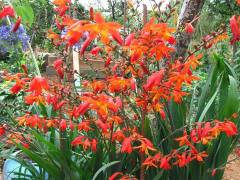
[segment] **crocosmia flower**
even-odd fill
[[[4,135],[5,133],[5,128],[0,126],[0,136]]]
[[[240,41],[240,16],[235,16],[235,15],[231,17],[230,22],[230,26],[233,36],[232,41],[231,39],[231,44],[233,44],[238,41]]]
[[[0,19],[2,19],[6,17],[7,16],[14,17],[15,15],[14,9],[10,6],[5,6],[0,13]]]
[[[185,30],[186,33],[191,34],[195,32],[195,30],[191,23],[186,23]]]
[[[41,94],[43,90],[48,90],[49,88],[49,87],[48,83],[46,79],[42,77],[36,76],[31,82],[29,87],[29,91],[35,94],[35,95],[39,95]]]

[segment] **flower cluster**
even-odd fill
[[[21,24],[17,31],[15,32],[12,31],[13,27],[13,25],[9,26],[10,25],[4,25],[4,24],[0,26],[0,53],[4,54],[11,51],[12,48],[13,50],[16,46],[20,45],[25,52],[29,46],[27,44],[30,39],[25,30],[23,26]]]
[[[235,15],[231,17],[230,22],[230,26],[232,31],[233,37],[231,41],[232,45],[233,44],[238,41],[240,41],[240,16],[237,16]]]
[[[223,122],[216,120],[215,120],[211,122],[207,122],[197,123],[195,128],[192,129],[189,134],[187,132],[185,128],[183,137],[176,138],[176,141],[178,141],[180,147],[185,146],[185,149],[182,153],[181,150],[174,149],[170,154],[164,155],[160,153],[155,154],[154,156],[150,156],[144,161],[144,165],[148,167],[162,168],[163,169],[167,170],[171,168],[172,166],[176,165],[180,167],[183,167],[190,163],[191,161],[196,160],[199,162],[202,162],[204,158],[208,156],[208,155],[206,151],[199,152],[196,147],[195,144],[199,144],[200,143],[204,145],[206,145],[212,141],[212,140],[217,138],[220,134],[222,132],[226,133],[227,136],[232,136],[237,135],[238,131],[236,126],[232,121],[228,120],[227,120]]]
[[[68,114],[68,118],[66,119],[60,118],[50,119],[46,117],[40,117],[37,115],[28,113],[21,117],[16,118],[19,126],[25,126],[38,129],[45,133],[49,131],[49,128],[53,128],[57,129],[61,132],[78,130],[79,135],[73,139],[71,143],[72,147],[81,146],[84,151],[91,150],[95,153],[97,150],[98,140],[95,138],[88,135],[98,130],[105,141],[114,142],[118,148],[118,152],[130,154],[134,151],[136,151],[147,156],[143,164],[144,166],[151,167],[156,167],[168,170],[174,165],[181,167],[185,166],[190,162],[194,160],[202,162],[204,158],[208,156],[207,152],[197,150],[195,144],[201,144],[206,145],[211,141],[215,139],[223,132],[228,136],[232,136],[237,135],[237,126],[230,120],[221,121],[217,120],[209,122],[196,123],[188,132],[185,128],[183,136],[175,139],[179,142],[179,147],[185,146],[185,150],[183,152],[175,148],[170,154],[164,155],[153,145],[151,141],[139,133],[137,126],[124,126],[125,121],[122,116],[118,116],[117,114],[123,105],[122,100],[118,98],[114,99],[102,94],[96,95],[89,93],[84,93],[81,98],[83,102],[77,106],[67,110]],[[25,100],[28,105],[29,103],[28,97],[31,99],[31,104],[36,103],[38,104],[51,105],[55,111],[63,111],[67,109],[62,109],[66,103],[56,92],[54,93],[47,81],[41,77],[36,77],[32,79],[24,77],[27,74],[21,74],[13,76],[8,75],[6,79],[16,81],[15,87],[21,81],[22,86],[15,89],[19,90],[12,93],[17,93],[22,89],[31,94],[26,95]],[[85,119],[79,122],[78,121],[79,118],[84,116],[88,110],[97,112],[99,119],[93,118]],[[131,81],[126,81],[122,80],[118,83],[117,92],[122,88],[126,90],[131,87]],[[94,85],[94,92],[101,92],[101,88]],[[5,129],[1,126],[1,135],[5,134]],[[231,118],[237,118],[236,112]],[[21,144],[26,142],[20,140]],[[110,86],[112,82],[110,78]],[[131,124],[131,121],[126,122]]]
[[[2,126],[0,126],[0,136],[4,135],[5,133],[5,128]]]

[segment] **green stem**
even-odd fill
[[[27,44],[31,54],[34,64],[36,72],[37,75],[40,76],[41,76],[40,70],[38,66],[36,57],[31,46],[30,42],[28,40]]]

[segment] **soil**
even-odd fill
[[[234,153],[230,155],[228,161],[230,161],[234,159],[235,159],[237,160],[233,160],[235,161],[229,162],[226,166],[226,167],[224,175],[223,180],[240,180],[240,161],[239,157],[238,159],[235,158],[237,158],[237,155]]]

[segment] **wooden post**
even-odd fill
[[[184,60],[185,55],[192,38],[192,34],[186,33],[184,30],[186,23],[190,23],[193,22],[192,24],[195,28],[197,24],[196,18],[198,17],[196,16],[200,16],[203,6],[206,0],[184,0],[179,17],[177,27],[176,38],[175,53],[173,53],[172,58],[175,59],[182,57],[182,60]]]
[[[79,54],[78,50],[80,49],[76,48],[77,49],[72,48],[72,59],[73,69],[74,75],[73,73],[74,82],[76,87],[80,87],[80,80],[79,76],[80,72]],[[76,13],[74,10],[73,15],[73,17],[76,18]]]
[[[74,76],[74,80],[78,79],[78,74],[80,74],[80,68],[79,59],[79,55],[78,51],[72,50],[73,57],[72,55],[73,61],[73,66]]]
[[[143,4],[143,24],[145,25],[147,22],[147,17],[148,15],[147,8],[146,4]]]

